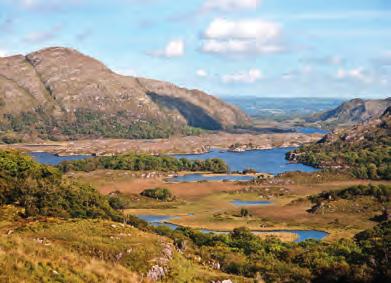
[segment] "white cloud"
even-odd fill
[[[208,76],[208,72],[206,70],[202,69],[198,69],[196,72],[196,75],[199,77],[206,77]]]
[[[368,83],[372,82],[372,78],[366,72],[364,68],[362,67],[357,67],[359,68],[347,69],[342,69],[342,68],[337,71],[337,73],[336,77],[339,79],[352,79],[367,83]]]
[[[230,11],[234,11],[240,9],[255,9],[259,6],[260,2],[260,0],[206,0],[203,6],[204,11],[205,10],[215,10]]]
[[[222,81],[225,83],[254,83],[264,78],[262,71],[258,69],[251,69],[247,71],[241,71],[237,73],[228,74],[222,76]]]
[[[161,50],[151,53],[151,55],[159,57],[164,57],[168,58],[179,57],[183,56],[185,52],[185,45],[183,40],[181,39],[176,39],[167,43],[166,48],[165,46],[164,50]]]
[[[282,30],[279,24],[271,21],[267,21],[259,19],[255,19],[234,21],[218,18],[211,22],[204,33],[204,39],[201,50],[206,53],[229,54],[254,54],[276,53],[284,51],[285,48],[279,43],[282,34]]]

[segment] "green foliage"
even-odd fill
[[[58,167],[63,172],[67,172],[71,170],[78,171],[85,171],[87,172],[99,169],[126,170],[137,171],[149,171],[153,170],[158,171],[209,171],[215,173],[224,173],[228,172],[228,167],[222,159],[193,160],[185,159],[186,158],[177,159],[173,157],[165,156],[156,156],[144,154],[135,154],[131,153],[127,154],[114,156],[107,156],[71,161],[63,161]]]
[[[0,151],[0,205],[9,204],[14,204],[24,208],[26,217],[42,215],[45,216],[53,216],[67,218],[110,218],[114,220],[118,220],[122,217],[111,208],[106,198],[102,196],[92,187],[69,182],[63,178],[59,170],[53,167],[42,165],[36,162],[30,157],[16,151]]]
[[[255,174],[258,172],[254,169],[252,168],[249,168],[245,169],[241,172],[244,174]]]
[[[241,208],[240,212],[240,216],[242,217],[246,217],[250,215],[249,211],[247,211],[249,210],[245,208]]]
[[[183,248],[191,249],[200,255],[206,261],[219,262],[222,271],[232,274],[261,279],[267,282],[389,282],[391,278],[391,273],[388,268],[389,264],[391,228],[391,222],[384,222],[373,229],[360,233],[352,240],[341,240],[330,243],[310,240],[299,243],[284,243],[274,237],[263,240],[246,228],[237,228],[227,235],[207,234],[187,228],[179,228],[174,231],[169,229],[160,227],[154,229],[160,234],[170,237]],[[182,244],[190,241],[191,244]]]
[[[89,137],[123,138],[132,139],[138,139],[167,138],[173,135],[198,135],[202,133],[202,129],[196,128],[181,124],[177,125],[168,118],[164,121],[156,120],[145,121],[141,120],[135,121],[133,115],[124,111],[118,112],[114,115],[109,115],[103,112],[92,111],[88,109],[81,108],[75,109],[75,120],[59,119],[54,119],[50,116],[41,108],[37,108],[35,111],[23,112],[18,115],[8,114],[4,115],[0,125],[0,130],[6,131],[9,130],[19,133],[28,134],[35,134],[44,139],[55,139],[60,138],[64,139],[64,136],[74,139],[88,136]]]
[[[331,140],[327,137],[319,142],[312,144],[303,146],[286,155],[288,159],[320,168],[338,168],[343,169],[351,173],[354,177],[364,179],[380,179],[391,180],[391,130],[387,125],[391,120],[388,115],[383,118],[383,123],[376,127],[365,128],[364,130],[355,129],[350,132],[343,133],[338,136],[335,134]],[[364,134],[360,136],[363,130]]]
[[[342,199],[347,199],[351,200],[357,197],[364,196],[371,196],[375,198],[382,203],[386,203],[390,201],[391,197],[391,185],[385,185],[381,184],[377,185],[370,184],[368,185],[362,185],[352,186],[348,188],[339,190],[334,190],[323,192],[317,195],[311,196],[308,198],[314,203],[319,203],[323,201]]]
[[[391,263],[390,259],[391,251],[391,221],[387,221],[382,223],[378,225],[373,229],[364,231],[356,235],[355,239],[362,248],[368,263],[368,265],[374,272],[375,282],[389,282],[391,278],[391,268],[390,270]]]
[[[156,188],[152,189],[147,189],[140,193],[143,196],[156,199],[162,201],[171,201],[175,200],[175,196],[173,195],[171,191],[166,188]]]

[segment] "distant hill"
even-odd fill
[[[183,134],[192,133],[192,127],[214,130],[218,130],[247,125],[250,119],[240,110],[198,90],[190,90],[176,86],[170,83],[142,78],[124,76],[114,73],[100,62],[73,49],[54,47],[41,50],[24,56],[22,55],[0,58],[0,130],[25,134],[24,136],[59,139],[87,137],[157,138],[179,133]]]
[[[383,113],[379,118],[373,118],[363,123],[358,124],[352,127],[337,129],[332,133],[327,135],[317,143],[306,145],[288,154],[287,158],[290,160],[314,166],[320,168],[346,169],[351,171],[357,177],[367,179],[386,179],[391,180],[391,105]]]
[[[351,125],[366,121],[372,119],[379,118],[384,112],[387,108],[391,106],[391,98],[385,99],[371,100],[355,99],[345,102],[338,107],[334,109],[324,112],[316,114],[306,119],[309,122],[319,122],[324,124],[335,125]]]
[[[250,116],[254,118],[263,119],[281,120],[282,119],[293,119],[297,117],[309,116],[319,112],[323,112],[336,107],[343,103],[344,99],[330,98],[318,98],[310,99],[303,97],[261,97],[237,95],[233,97],[221,97],[224,101],[237,106]]]

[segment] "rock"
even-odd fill
[[[66,134],[66,127],[72,127],[74,122],[82,115],[89,115],[95,117],[97,121],[104,123],[111,123],[114,128],[117,122],[124,127],[143,124],[155,126],[169,127],[174,130],[181,127],[190,126],[213,130],[225,129],[235,126],[248,125],[251,121],[242,111],[216,98],[198,90],[190,90],[176,86],[171,83],[142,78],[123,76],[115,73],[100,62],[73,49],[57,47],[53,47],[40,50],[24,56],[20,55],[0,58],[0,113],[18,116],[25,112],[32,113],[38,120],[32,127],[38,129],[48,125],[44,117],[49,117],[48,121],[55,121],[59,127],[48,127],[48,132],[63,139]],[[88,127],[88,123],[83,124],[83,119],[79,119],[78,127]],[[1,115],[0,122],[7,122],[5,116]]]
[[[150,280],[155,282],[160,280],[163,279],[166,274],[164,268],[158,265],[155,265],[148,271],[147,278]]]

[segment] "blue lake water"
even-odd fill
[[[298,238],[294,241],[296,242],[300,242],[311,239],[320,240],[321,240],[327,236],[328,234],[327,232],[315,230],[271,230],[269,231],[254,231],[255,234],[258,234],[270,232],[284,232],[293,233],[298,235]]]
[[[329,234],[327,232],[315,230],[270,230],[268,231],[253,231],[254,234],[258,234],[272,232],[284,232],[293,233],[299,235],[295,242],[301,242],[310,239],[321,240]],[[180,226],[170,223],[165,222],[171,219],[180,218],[179,216],[173,216],[151,215],[135,215],[139,218],[147,222],[151,225],[156,227],[159,226],[165,226],[175,230]],[[199,230],[204,233],[208,233],[225,234],[230,232],[222,231],[217,231],[206,229]]]
[[[275,175],[281,173],[290,171],[313,172],[318,170],[312,167],[301,164],[289,163],[285,158],[286,153],[294,149],[293,146],[289,148],[276,148],[265,150],[254,150],[242,152],[235,152],[223,151],[216,149],[214,149],[207,153],[201,154],[192,154],[174,155],[178,158],[186,158],[196,160],[204,160],[210,158],[221,158],[227,163],[231,171],[242,171],[249,168],[255,169],[258,172],[267,173]]]
[[[327,130],[322,129],[318,128],[304,127],[296,127],[295,130],[297,132],[305,134],[323,134],[325,135],[329,133],[329,131]]]
[[[156,227],[161,226],[165,226],[170,228],[174,230],[180,226],[177,225],[164,222],[168,220],[178,218],[177,216],[172,216],[154,215],[137,215],[135,216],[147,222],[151,225]]]
[[[79,160],[93,157],[90,155],[80,155],[62,156],[58,156],[54,154],[46,152],[32,152],[28,154],[34,158],[34,159],[40,163],[50,165],[57,165],[62,162],[65,161],[70,160]]]
[[[230,203],[233,204],[237,206],[251,206],[268,205],[273,203],[270,201],[261,200],[259,201],[248,201],[238,200],[234,200]]]

